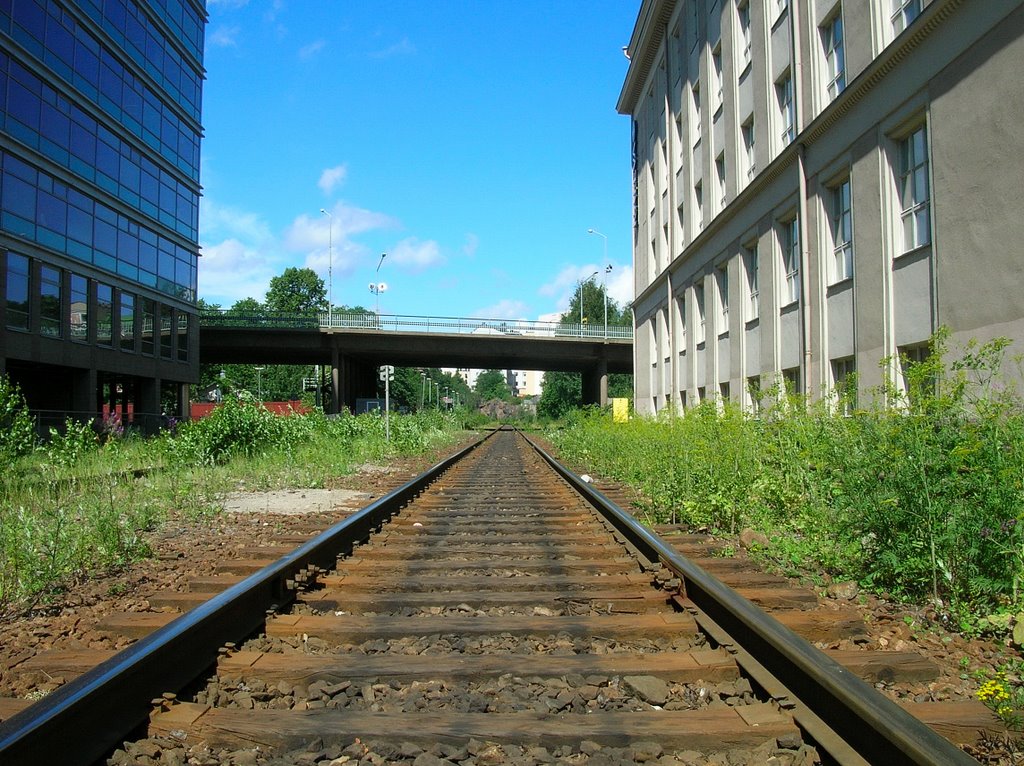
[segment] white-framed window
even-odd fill
[[[825,60],[825,71],[827,79],[826,90],[829,102],[834,99],[844,90],[846,83],[845,60],[842,13],[840,9],[828,23],[823,26],[821,31]]]
[[[802,393],[802,388],[800,371],[800,367],[793,367],[782,370],[782,379],[787,393],[798,394]]]
[[[687,346],[687,331],[686,302],[684,294],[676,297],[676,346],[678,350],[678,355],[685,355]]]
[[[700,142],[702,134],[701,118],[700,83],[694,83],[691,90],[691,103],[692,107],[691,116],[691,127],[693,138],[692,145],[695,146]]]
[[[680,112],[675,119],[675,138],[678,149],[677,156],[678,161],[681,167],[685,163],[686,149],[687,143],[685,139],[683,119],[683,114]]]
[[[745,177],[748,182],[753,179],[756,172],[755,141],[755,133],[754,118],[752,114],[749,119],[741,126],[741,135],[743,147],[743,154],[745,169]]]
[[[720,400],[722,404],[729,402],[730,398],[730,386],[729,382],[719,382],[719,390]]]
[[[705,292],[703,284],[698,284],[694,286],[694,301],[697,314],[697,326],[695,329],[695,343],[698,345],[705,342],[706,336],[706,320],[705,297]]]
[[[780,127],[779,135],[782,148],[788,146],[793,140],[795,136],[795,111],[792,75],[788,73],[776,83],[776,94],[779,113]]]
[[[779,235],[782,260],[782,271],[784,275],[784,282],[782,292],[782,305],[784,306],[799,300],[800,294],[800,266],[799,221],[797,217],[781,223]]]
[[[837,398],[841,413],[848,416],[856,406],[856,371],[855,360],[852,356],[847,358],[832,360],[831,364],[834,390]]]
[[[754,375],[746,378],[746,391],[747,403],[750,411],[755,415],[760,413],[763,394],[761,384],[761,379],[760,375]]]
[[[830,223],[833,251],[833,282],[838,282],[852,277],[854,252],[853,245],[851,188],[850,179],[848,178],[829,190],[830,202]]]
[[[742,64],[741,69],[744,69],[751,61],[751,50],[750,5],[749,0],[740,0],[737,5],[737,9],[739,40],[739,46]]]
[[[891,17],[893,36],[897,36],[905,29],[921,14],[922,8],[922,0],[891,0]]]
[[[915,404],[923,397],[936,392],[938,381],[929,369],[920,367],[931,359],[931,347],[925,343],[920,345],[900,347],[898,351],[900,382],[910,404]]]
[[[703,188],[702,181],[698,181],[694,187],[695,217],[695,227],[698,232],[702,230],[703,226]]]
[[[928,144],[926,128],[923,124],[898,142],[898,189],[902,235],[902,252],[907,252],[930,243],[930,206],[928,154]]]
[[[712,51],[712,87],[715,99],[713,106],[716,111],[720,108],[723,102],[723,70],[721,41],[719,41]]]
[[[746,279],[746,288],[747,300],[746,321],[751,321],[759,318],[759,260],[757,244],[753,243],[750,247],[745,248],[743,261]]]
[[[724,209],[726,205],[726,176],[725,157],[724,152],[716,158],[715,162],[718,210]]]
[[[729,331],[729,306],[730,308],[729,292],[728,265],[726,264],[716,269],[715,275],[718,301],[717,324],[716,331],[719,335],[723,335]]]

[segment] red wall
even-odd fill
[[[286,416],[292,414],[307,414],[311,409],[298,400],[284,402],[263,402],[262,406],[272,413],[276,415]],[[191,411],[192,419],[199,419],[208,416],[214,409],[220,405],[216,403],[207,403],[191,403]]]

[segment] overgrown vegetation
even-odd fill
[[[124,436],[124,429],[104,427],[99,435],[89,426],[68,421],[60,432],[52,430],[49,441],[37,443],[20,393],[0,377],[0,446],[7,469],[0,478],[0,616],[31,606],[79,576],[119,567],[148,554],[147,533],[174,514],[194,518],[216,513],[226,492],[238,488],[326,487],[357,464],[391,456],[415,454],[452,441],[463,424],[454,417],[435,410],[414,415],[391,417],[390,441],[386,441],[383,418],[375,414],[331,419],[320,413],[278,418],[255,404],[231,399],[205,419],[183,424],[152,439]]]
[[[735,533],[747,525],[766,532],[773,541],[764,554],[791,572],[819,570],[907,600],[930,600],[968,631],[1008,624],[1009,615],[1024,610],[1024,406],[1016,388],[999,381],[1007,341],[970,345],[955,363],[945,364],[945,333],[938,334],[928,360],[915,365],[904,361],[907,393],[891,389],[875,392],[872,402],[852,411],[839,396],[812,404],[779,390],[763,391],[757,418],[732,404],[707,403],[682,414],[613,425],[609,414],[596,411],[582,413],[553,438],[564,456],[592,470],[637,486],[646,499],[648,518]]]

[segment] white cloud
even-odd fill
[[[508,299],[504,299],[491,306],[477,309],[470,316],[488,319],[524,319],[527,315],[528,307],[526,303],[518,300]]]
[[[405,36],[401,40],[385,48],[369,52],[368,57],[376,59],[383,59],[406,55],[412,55],[416,53],[417,49]]]
[[[298,56],[301,60],[306,61],[310,60],[316,56],[326,45],[326,41],[322,39],[318,39],[300,48],[298,52]]]
[[[465,242],[462,249],[463,254],[471,258],[475,256],[479,246],[479,237],[473,233],[466,233]]]
[[[318,182],[318,186],[325,195],[330,195],[336,187],[342,184],[346,179],[348,170],[346,165],[342,164],[331,168],[327,168],[322,171]]]
[[[207,43],[215,47],[237,47],[237,39],[240,33],[240,27],[236,26],[220,26],[212,31],[206,38]]]
[[[204,196],[201,200],[200,216],[203,239],[217,239],[233,237],[249,243],[264,242],[273,238],[269,227],[258,214],[220,205]]]
[[[401,241],[388,251],[389,260],[415,273],[422,271],[430,267],[443,263],[444,260],[440,252],[440,248],[437,242],[432,240],[421,242],[412,237]]]
[[[588,279],[597,272],[593,277],[599,285],[604,281],[607,286],[609,298],[614,300],[621,306],[633,300],[633,278],[631,265],[620,266],[613,263],[613,270],[605,277],[603,268],[598,264],[573,265],[564,267],[553,279],[538,288],[538,293],[543,296],[554,298],[556,304],[564,311],[569,305],[582,280]]]
[[[261,301],[264,297],[270,280],[277,271],[267,257],[257,249],[248,246],[236,239],[232,238],[213,245],[204,245],[199,264],[199,296],[228,308],[240,299],[251,297]]]

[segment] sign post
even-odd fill
[[[394,366],[390,365],[385,365],[380,368],[379,377],[385,384],[385,427],[386,441],[390,443],[390,383],[394,378]]]

